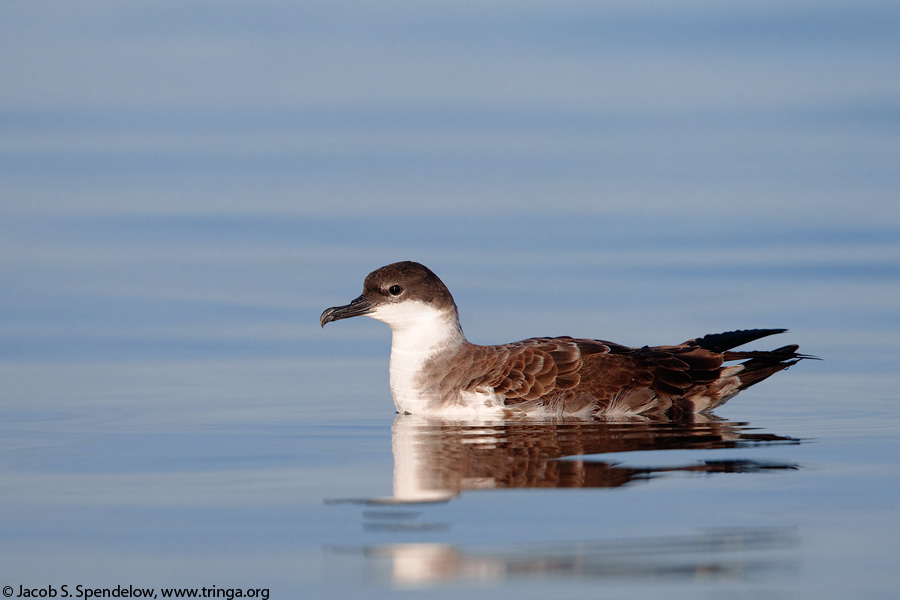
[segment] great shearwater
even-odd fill
[[[390,385],[397,412],[411,414],[461,416],[564,416],[610,418],[638,416],[672,418],[712,411],[744,389],[808,357],[797,353],[798,345],[788,345],[769,351],[735,351],[731,349],[786,329],[753,329],[706,335],[677,345],[634,348],[600,340],[565,337],[540,337],[499,345],[478,345],[468,342],[460,326],[457,307],[448,288],[430,269],[418,263],[407,261],[380,267],[366,277],[362,294],[347,305],[325,309],[320,318],[321,327],[332,321],[364,315],[388,324],[392,330]],[[729,361],[744,361],[725,366]]]

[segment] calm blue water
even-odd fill
[[[146,587],[262,590],[273,598],[394,597],[452,598],[475,593],[501,598],[894,598],[900,588],[896,556],[900,522],[900,352],[900,89],[897,84],[899,8],[884,2],[648,4],[410,3],[130,3],[85,2],[70,6],[4,3],[0,18],[0,396],[0,586],[52,589]],[[373,320],[351,320],[319,329],[320,311],[356,297],[369,270],[405,258],[433,267],[454,292],[469,340],[493,344],[542,334],[591,336],[633,345],[669,343],[734,328],[788,327],[774,344],[794,343],[823,361],[806,361],[732,400],[709,423],[570,426],[451,423],[396,418],[387,384],[389,330]]]

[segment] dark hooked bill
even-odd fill
[[[323,328],[327,323],[338,320],[368,314],[372,311],[373,305],[363,294],[352,301],[347,305],[328,308],[322,314],[320,318],[320,324]]]

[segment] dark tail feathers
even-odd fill
[[[787,331],[786,329],[756,329],[727,332],[718,334],[710,334],[693,341],[702,348],[715,352],[722,353],[725,361],[746,360],[742,363],[744,369],[739,376],[742,382],[741,389],[747,388],[779,371],[786,369],[804,359],[817,359],[817,357],[797,353],[799,346],[795,344],[788,345],[769,351],[731,351],[731,349],[761,338]]]

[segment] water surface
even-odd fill
[[[898,589],[900,410],[896,391],[900,318],[900,144],[898,8],[885,2],[643,4],[513,3],[444,4],[331,2],[199,5],[95,2],[72,8],[23,2],[2,5],[0,126],[0,587],[133,586],[269,590],[272,598],[451,597],[475,593],[500,598],[894,598]],[[387,384],[388,329],[362,318],[319,329],[320,311],[358,296],[364,275],[383,264],[410,258],[434,268],[454,293],[470,341],[495,344],[538,335],[578,335],[635,345],[671,343],[732,328],[788,327],[771,345],[794,343],[823,361],[805,361],[736,397],[710,418],[687,423],[479,423],[422,421],[395,416]]]

